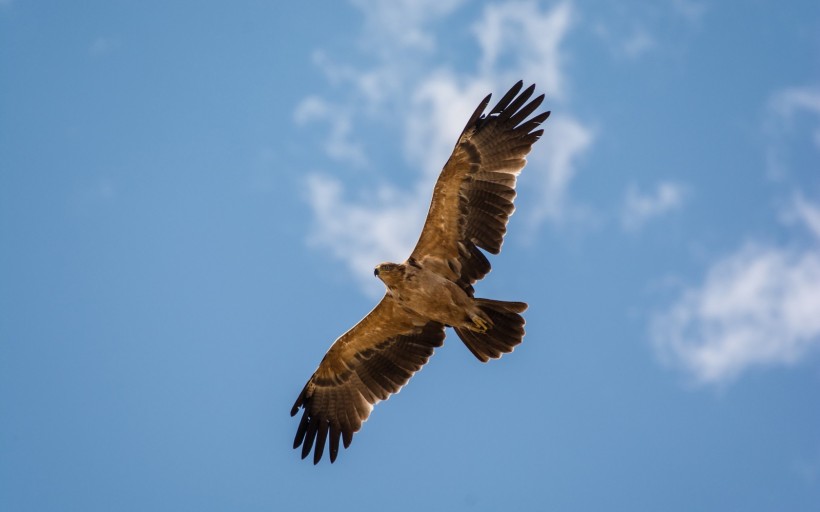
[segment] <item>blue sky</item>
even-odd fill
[[[0,510],[281,510],[300,507],[366,510],[815,510],[820,497],[820,6],[813,1],[728,3],[697,0],[565,2],[367,1],[285,4],[269,2],[43,2],[2,0],[0,15]],[[468,114],[486,93],[502,94],[517,79],[536,83],[553,113],[519,180],[517,206],[502,254],[492,258],[493,272],[476,287],[479,296],[528,302],[527,337],[514,353],[486,365],[479,364],[453,335],[402,392],[379,406],[336,464],[311,465],[290,448],[298,420],[288,417],[289,407],[331,343],[373,307],[383,290],[371,272],[376,262],[404,260],[418,235],[434,180]]]

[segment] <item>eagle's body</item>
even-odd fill
[[[522,82],[517,82],[487,115],[482,115],[491,96],[484,99],[470,118],[436,184],[426,222],[414,251],[404,263],[382,263],[373,272],[386,284],[387,290],[381,302],[355,326],[334,342],[295,402],[290,414],[304,410],[294,441],[294,448],[301,446],[303,459],[314,449],[314,463],[318,463],[328,441],[331,463],[337,458],[340,440],[346,448],[370,413],[374,404],[399,391],[414,373],[425,364],[435,349],[443,344],[445,327],[452,327],[471,352],[483,363],[512,351],[523,340],[525,303],[475,298],[473,285],[490,271],[490,264],[480,249],[496,254],[500,251],[508,220],[514,209],[516,178],[526,163],[525,157],[544,130],[537,129],[550,113],[546,112],[527,119],[543,101],[543,95],[528,102],[534,90],[534,85],[521,92]]]
[[[374,273],[384,282],[388,289],[386,293],[409,315],[414,315],[420,318],[434,321],[450,327],[468,327],[474,324],[473,319],[478,318],[487,323],[490,319],[480,311],[473,298],[452,281],[443,277],[439,274],[415,264],[397,264],[387,263],[379,265]]]

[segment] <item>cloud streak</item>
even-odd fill
[[[653,193],[644,194],[639,191],[636,186],[632,185],[627,189],[621,216],[622,227],[628,231],[636,231],[651,219],[661,216],[682,207],[685,196],[685,188],[680,184],[666,181],[658,184]]]
[[[769,176],[775,180],[779,181],[790,177],[792,171],[790,162],[793,151],[794,133],[796,123],[802,128],[801,121],[808,120],[809,126],[810,139],[815,149],[820,151],[820,86],[800,86],[786,88],[772,95],[768,107],[768,116],[765,130],[768,137],[767,160]]]

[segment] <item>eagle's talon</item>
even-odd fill
[[[477,316],[472,319],[474,326],[473,330],[480,333],[486,333],[490,326],[483,318]]]

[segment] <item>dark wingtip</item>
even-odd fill
[[[304,403],[305,398],[307,389],[307,383],[299,394],[292,408],[290,413],[291,417],[295,416],[299,409]]]
[[[482,115],[488,104],[491,98],[492,94],[488,94],[480,103],[468,120],[463,131],[465,131],[472,127],[483,117]]]
[[[301,454],[302,459],[305,459],[311,451],[313,447],[316,437],[318,426],[318,422],[315,418],[311,418],[311,419],[308,423],[307,432],[306,432]]]
[[[308,425],[308,416],[306,412],[302,417],[299,425],[294,439],[293,448],[296,449],[303,443],[305,435]]]
[[[516,91],[514,95],[513,96],[517,95],[519,90],[523,87],[524,81],[523,83],[523,79],[521,79],[515,83],[511,88],[510,91],[516,90],[514,91]]]
[[[506,108],[518,94],[520,90],[523,86],[523,80],[519,80],[511,88],[499,101],[491,111],[489,115],[497,114]]]
[[[329,456],[331,464],[335,461],[338,454],[339,448],[339,443],[341,435],[341,430],[332,422],[329,429]]]
[[[316,440],[314,448],[314,458],[313,462],[315,466],[321,459],[324,452],[325,445],[329,429],[329,425],[327,421],[321,421],[318,428]]]

